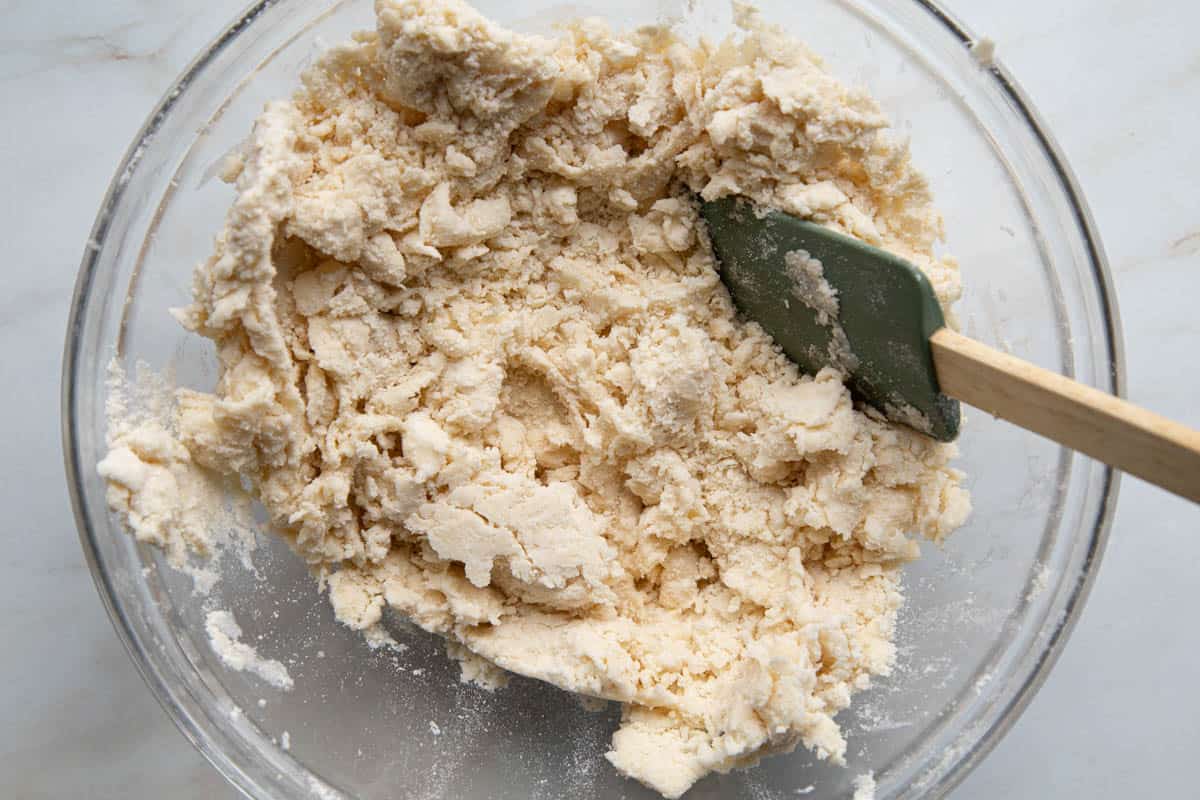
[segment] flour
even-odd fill
[[[854,778],[853,783],[855,789],[852,800],[875,800],[877,786],[872,772],[858,775]]]
[[[310,774],[306,780],[308,788],[312,795],[320,800],[344,800],[344,796],[322,781]]]
[[[213,394],[178,391],[171,426],[119,430],[101,470],[110,483],[110,502],[139,537],[182,551],[207,548],[203,526],[181,525],[197,469],[247,482],[277,530],[324,580],[338,619],[376,639],[386,610],[448,639],[468,678],[516,673],[624,705],[608,758],[618,770],[674,798],[710,771],[724,772],[801,745],[843,764],[847,744],[834,716],[893,663],[901,564],[919,554],[915,537],[939,540],[964,521],[970,505],[951,462],[956,450],[857,410],[836,369],[802,376],[759,327],[739,319],[721,283],[692,199],[741,195],[891,250],[926,270],[945,305],[959,295],[957,266],[931,253],[942,229],[925,184],[872,99],[833,80],[807,48],[736,6],[741,33],[719,44],[688,45],[658,27],[617,35],[595,20],[572,24],[555,40],[506,32],[456,0],[380,0],[377,29],[323,55],[292,99],[269,104],[228,174],[238,193],[210,259],[195,271],[192,303],[176,313],[183,325],[215,342],[222,370]]]
[[[166,381],[145,368],[138,369],[137,380],[130,382],[117,361],[109,365],[107,412],[110,422],[108,437],[109,450],[96,469],[107,482],[108,503],[126,516],[138,540],[156,545],[165,551],[172,566],[184,569],[190,551],[205,557],[210,554],[212,509],[222,507],[222,487],[208,473],[196,468],[187,449],[180,444],[172,431],[173,394]]]
[[[228,668],[240,672],[245,671],[253,674],[279,689],[288,690],[292,688],[293,681],[285,666],[278,661],[261,657],[254,647],[241,641],[242,630],[230,612],[221,609],[207,613],[205,627],[213,650]]]
[[[1032,601],[1044,593],[1048,587],[1053,576],[1053,571],[1046,563],[1039,563],[1035,571],[1033,578],[1029,584],[1029,588],[1025,596],[1026,601]]]
[[[828,362],[848,375],[856,369],[859,363],[851,348],[845,331],[839,321],[839,303],[836,289],[824,278],[824,268],[821,262],[805,250],[788,251],[783,258],[792,287],[792,297],[815,312],[817,323],[830,331]],[[928,427],[916,429],[928,431]]]
[[[220,578],[215,556],[233,556],[251,570],[250,557],[256,546],[252,506],[236,479],[200,467],[177,439],[176,394],[166,377],[155,374],[147,365],[137,364],[134,377],[127,376],[120,362],[115,359],[108,366],[106,410],[108,452],[96,469],[107,482],[107,504],[125,519],[138,540],[158,546],[165,552],[170,566],[191,576],[196,594],[208,594]]]

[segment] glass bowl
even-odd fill
[[[63,414],[67,471],[82,544],[112,620],[146,682],[186,736],[237,788],[254,797],[579,798],[657,796],[616,774],[603,758],[617,710],[584,708],[573,696],[523,678],[492,694],[463,683],[432,638],[393,620],[392,630],[407,650],[370,649],[359,635],[337,624],[312,579],[280,540],[261,534],[250,564],[227,558],[222,579],[207,597],[194,593],[191,580],[166,566],[161,551],[135,542],[107,510],[96,463],[104,452],[107,365],[115,357],[130,370],[138,361],[172,373],[178,385],[212,388],[216,361],[207,341],[184,334],[166,311],[188,301],[192,267],[206,256],[234,192],[213,176],[222,156],[245,137],[264,102],[290,93],[302,68],[325,46],[373,24],[371,0],[267,0],[252,7],[195,60],[151,115],[121,166],[99,213],[79,274],[64,357]],[[1116,495],[1116,476],[1104,466],[980,413],[969,413],[960,444],[976,511],[963,529],[907,569],[899,664],[839,716],[850,739],[847,770],[819,762],[804,750],[768,759],[756,769],[704,779],[688,798],[763,798],[848,796],[855,775],[873,771],[881,798],[944,795],[993,747],[1045,678],[1080,611],[1104,545]],[[969,335],[1109,392],[1123,388],[1119,327],[1104,257],[1080,193],[1055,145],[1006,71],[971,50],[972,35],[938,6],[921,0],[772,0],[761,3],[764,15],[810,43],[844,81],[868,86],[912,144],[914,159],[929,177],[946,220],[947,249],[961,260],[967,293],[957,310]],[[721,35],[729,26],[725,1],[522,3],[482,0],[480,11],[517,29],[544,31],[567,17],[597,14],[622,28],[679,15],[686,34]],[[289,693],[223,667],[208,644],[203,620],[207,608],[229,609],[261,656],[283,661],[296,682]]]

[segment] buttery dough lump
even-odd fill
[[[816,221],[907,257],[927,272],[945,306],[960,294],[957,265],[932,253],[942,227],[924,182],[872,99],[835,81],[808,49],[738,5],[736,35],[720,43],[686,44],[664,27],[618,35],[594,19],[572,23],[554,40],[506,31],[457,0],[378,0],[377,29],[329,51],[305,73],[295,97],[266,106],[243,153],[226,171],[238,192],[212,256],[195,271],[193,304],[176,313],[186,327],[215,342],[222,370],[214,394],[179,390],[173,428],[120,430],[102,467],[112,503],[141,537],[170,545],[173,495],[186,495],[188,469],[240,477],[327,586],[338,617],[353,628],[374,632],[386,607],[447,638],[475,670],[500,668],[624,705],[608,758],[623,773],[675,798],[708,772],[729,770],[801,744],[840,764],[847,746],[834,717],[870,679],[891,669],[902,564],[919,553],[913,536],[939,540],[965,520],[970,503],[950,462],[957,451],[856,407],[838,371],[802,376],[759,327],[737,316],[715,267],[695,201],[736,194]]]

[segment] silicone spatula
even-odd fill
[[[941,441],[951,441],[958,435],[961,401],[1200,503],[1200,433],[1133,404],[984,345],[948,328],[928,277],[906,260],[816,224],[776,210],[758,208],[742,198],[730,197],[700,204],[723,280],[741,314],[760,324],[803,371],[813,373],[828,365],[847,371],[851,392],[892,421],[911,426]]]

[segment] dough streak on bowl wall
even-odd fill
[[[619,34],[594,21],[573,22],[554,40],[505,31],[456,0],[380,0],[377,30],[331,50],[306,72],[295,97],[267,105],[247,146],[225,169],[238,192],[210,259],[195,270],[192,304],[175,312],[184,326],[215,342],[222,370],[213,394],[179,389],[168,420],[114,421],[101,471],[109,483],[109,503],[137,535],[182,554],[208,548],[200,491],[216,478],[242,480],[326,587],[339,620],[376,638],[385,606],[446,637],[469,678],[495,676],[500,668],[624,704],[608,757],[619,771],[675,798],[708,772],[750,765],[763,755],[802,746],[841,764],[848,746],[834,717],[873,676],[890,671],[902,564],[918,555],[916,536],[938,541],[964,521],[970,504],[950,463],[957,450],[858,409],[834,369],[803,377],[757,326],[738,318],[718,277],[694,201],[736,194],[825,224],[907,257],[929,274],[944,306],[959,296],[958,266],[932,254],[942,228],[925,183],[872,99],[835,81],[807,48],[738,5],[739,32],[722,43],[684,43],[663,27]]]

